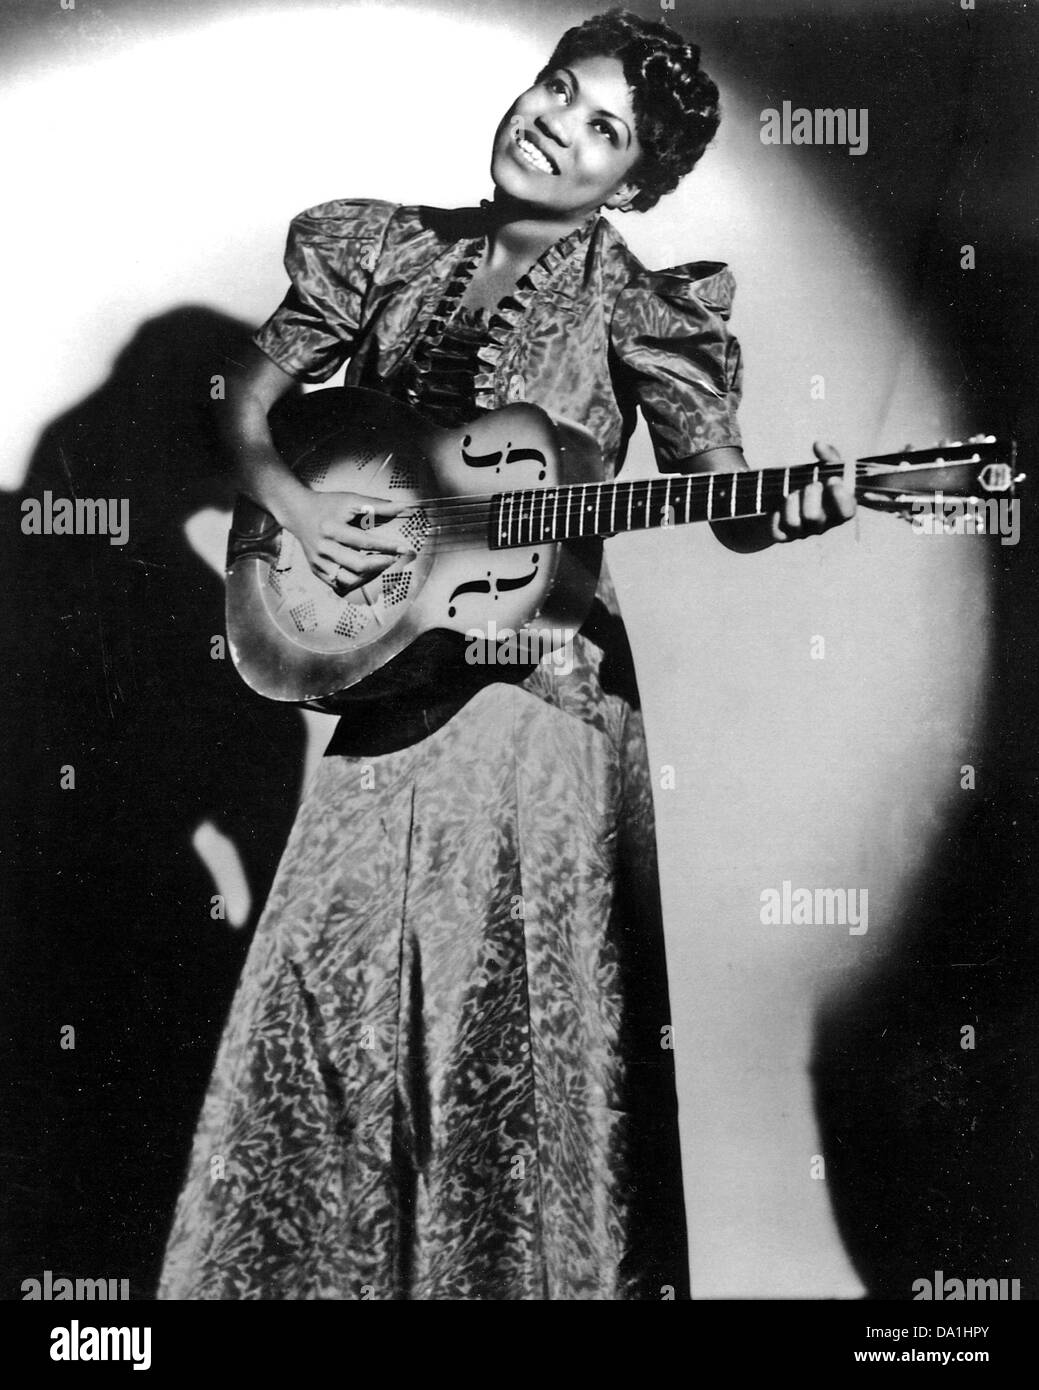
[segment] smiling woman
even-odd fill
[[[601,56],[573,59],[573,67],[557,67],[517,100],[500,125],[495,142],[492,176],[501,195],[566,216],[582,217],[603,206],[618,208],[630,202],[638,190],[631,176],[643,153],[635,131],[635,117],[630,90],[617,60]]]
[[[421,720],[407,724],[396,702],[340,724],[306,793],[235,997],[169,1241],[161,1297],[221,1299],[655,1299],[687,1296],[687,1257],[650,778],[634,671],[612,584],[604,567],[592,610],[563,665],[461,667],[462,634],[431,633],[426,666],[460,673],[444,690],[414,678]],[[667,26],[615,11],[567,33],[535,83],[506,111],[493,141],[491,201],[453,211],[361,199],[324,202],[293,219],[285,259],[292,285],[229,391],[221,426],[243,490],[296,537],[314,574],[341,596],[368,586],[400,557],[402,542],[364,517],[392,518],[399,507],[362,494],[311,491],[284,464],[273,444],[267,413],[295,382],[324,383],[347,361],[347,384],[375,389],[447,426],[521,400],[585,427],[600,448],[603,478],[618,470],[640,408],[665,471],[706,472],[744,468],[736,419],[741,355],[726,323],[734,284],[726,267],[709,262],[647,272],[599,210],[648,208],[698,161],[718,124],[717,90],[699,67],[699,51]],[[791,494],[771,517],[717,525],[716,535],[738,551],[819,532],[851,515],[854,503],[836,482]]]

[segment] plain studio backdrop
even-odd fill
[[[635,648],[653,761],[673,1015],[677,1061],[694,1295],[705,1297],[900,1297],[941,1258],[988,1261],[963,1275],[1025,1277],[1023,1217],[1008,1213],[1034,1127],[1018,1098],[1030,1045],[1013,1020],[1030,892],[1015,847],[1030,836],[1032,750],[1009,683],[1008,632],[1032,648],[1005,595],[1033,586],[1027,509],[1017,550],[991,537],[928,537],[873,511],[828,536],[749,557],[729,553],[703,528],[613,539],[606,547]],[[1,467],[7,488],[20,487],[50,428],[107,399],[150,333],[200,331],[195,404],[204,411],[218,322],[253,328],[278,304],[286,285],[280,259],[289,217],[317,201],[360,196],[452,206],[487,197],[490,138],[507,103],[530,82],[561,30],[596,9],[541,0],[373,4],[60,2],[5,7],[1,171],[7,211]],[[734,324],[745,354],[744,448],[753,466],[807,462],[816,438],[856,456],[1035,424],[1021,412],[1033,310],[1024,271],[1036,230],[1023,214],[1035,129],[1009,105],[1035,37],[1024,7],[981,0],[974,14],[953,3],[643,3],[632,7],[671,20],[700,42],[725,103],[721,134],[692,176],[649,214],[611,217],[647,265],[726,260],[737,276]],[[167,1032],[132,1077],[133,1029],[113,1022],[103,1069],[77,1044],[75,1151],[94,1155],[74,1192],[62,1182],[62,1076],[35,1031],[78,1019],[72,923],[44,881],[64,863],[63,806],[6,897],[26,956],[35,932],[48,936],[64,1013],[22,1009],[23,1041],[47,1080],[15,1093],[50,1107],[49,1172],[34,1164],[34,1126],[22,1116],[12,1156],[24,1199],[8,1277],[36,1275],[48,1261],[74,1275],[133,1275],[142,1296],[153,1274],[235,970],[278,853],[275,834],[256,867],[207,796],[200,770],[222,755],[210,700],[194,722],[172,696],[134,715],[190,784],[158,870],[150,861],[162,788],[95,872],[99,904],[140,919],[91,924],[94,1038],[105,1032],[104,943],[120,930],[139,980],[188,969],[160,937],[174,912],[181,956],[228,953],[188,1048]],[[266,741],[233,797],[293,801],[333,722],[287,709],[265,711],[230,679],[217,700],[220,721]],[[168,519],[212,584],[185,672],[205,681],[228,515],[226,502],[198,497]],[[868,150],[763,145],[760,113],[783,104],[869,110]],[[868,891],[868,928],[762,924],[761,893],[783,886]],[[15,738],[15,804],[56,779],[62,750]],[[106,784],[103,766],[73,794],[119,808],[135,789]],[[162,1132],[144,1115],[164,1068],[177,1098]],[[34,623],[59,630],[63,595],[34,589]],[[99,463],[85,445],[61,454],[85,493]],[[653,472],[648,438],[640,425],[625,471]],[[137,377],[135,409],[178,384]],[[230,920],[211,920],[209,892],[226,893]],[[115,1221],[114,1171],[133,1198]],[[152,358],[174,373],[186,352],[185,348]],[[15,629],[15,664],[34,642]],[[975,246],[976,269],[962,269],[963,245]],[[153,660],[141,630],[134,660]],[[133,453],[133,418],[118,447]]]

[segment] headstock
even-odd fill
[[[960,515],[970,515],[982,524],[987,513],[986,503],[1012,498],[1026,474],[1016,472],[1016,443],[989,435],[977,435],[965,441],[944,442],[929,448],[861,458],[856,469],[856,490],[859,501],[866,506],[895,513],[913,522],[929,502],[937,515],[946,502],[958,505]]]

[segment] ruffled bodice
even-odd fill
[[[600,445],[607,477],[619,467],[639,409],[646,418],[660,467],[672,471],[703,450],[741,443],[736,417],[741,381],[739,344],[727,327],[734,282],[726,266],[716,263],[696,263],[653,272],[640,265],[611,224],[594,214],[547,249],[488,318],[484,335],[459,334],[455,314],[486,244],[486,208],[446,210],[363,200],[339,200],[312,208],[292,221],[285,255],[292,286],[283,303],[253,339],[286,372],[305,382],[325,381],[349,358],[346,382],[405,399],[436,399],[422,380],[470,370],[472,403],[478,411],[526,400],[589,429]]]
[[[486,239],[484,234],[465,242],[460,261],[451,277],[404,374],[403,396],[412,407],[443,428],[458,424],[480,412],[495,408],[494,375],[510,336],[517,332],[531,303],[559,266],[590,234],[590,222],[550,246],[520,278],[513,291],[492,310],[465,308],[460,303],[483,258]]]

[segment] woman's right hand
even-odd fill
[[[346,492],[317,492],[303,484],[281,458],[272,441],[267,412],[296,382],[253,344],[247,345],[243,360],[229,377],[227,401],[217,416],[218,428],[234,466],[235,487],[274,516],[282,527],[297,538],[314,574],[340,594],[356,589],[403,556],[413,556],[413,549],[378,526],[412,505]]]
[[[409,507],[407,502],[393,502],[349,492],[318,492],[304,489],[294,498],[290,516],[286,517],[285,526],[298,540],[315,575],[341,595],[358,587],[379,574],[401,556],[413,557],[415,552],[407,543],[389,534],[381,534],[380,522],[396,516]]]

